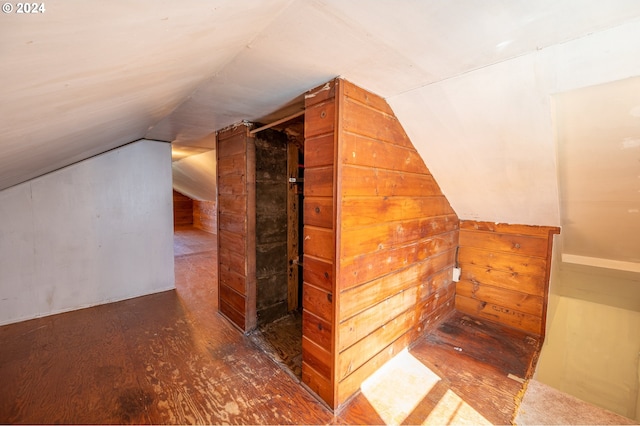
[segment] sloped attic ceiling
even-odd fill
[[[636,0],[540,0],[439,1],[427,0],[227,0],[164,2],[153,0],[58,0],[46,3],[44,14],[0,13],[0,190],[88,157],[141,138],[164,140],[187,147],[212,148],[211,132],[243,119],[255,120],[281,109],[303,92],[339,75],[386,98],[461,218],[526,224],[561,225],[552,95],[640,75],[640,3]]]

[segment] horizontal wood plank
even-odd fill
[[[304,153],[304,162],[305,168],[309,168],[327,166],[333,165],[335,161],[334,159],[335,155],[334,151],[335,137],[334,132],[317,137],[309,138],[305,140]]]
[[[513,224],[486,222],[462,220],[460,224],[461,229],[492,232],[509,234],[513,234],[530,236],[547,237],[551,234],[556,234],[560,232],[560,227],[538,226]]]
[[[332,229],[333,227],[333,198],[327,197],[304,197],[304,222],[306,225],[310,225]]]
[[[404,171],[410,173],[417,173],[430,174],[422,158],[415,149],[397,145],[352,133],[342,133],[341,157],[343,164],[350,164],[391,170]]]
[[[310,256],[326,259],[330,261],[334,260],[335,255],[334,232],[330,229],[316,227],[305,225],[303,229],[304,237],[303,236],[304,253]]]
[[[307,283],[303,283],[303,305],[305,309],[324,320],[330,323],[333,319],[333,294],[330,292],[313,286]]]
[[[345,259],[399,246],[405,246],[424,239],[457,230],[458,222],[456,215],[444,215],[427,218],[416,218],[412,220],[375,223],[365,227],[342,227],[341,231],[343,244],[341,244],[341,255]]]
[[[350,318],[339,325],[339,336],[338,350],[342,351],[364,338],[378,328],[386,324],[389,318],[394,318],[409,309],[414,307],[417,299],[417,287],[412,287],[389,298],[388,298],[364,311],[357,315]]]
[[[331,368],[332,360],[331,353],[307,338],[303,336],[302,341],[302,353],[305,364],[306,363],[329,381],[331,375]]]
[[[400,171],[395,171],[366,167],[348,166],[346,165],[342,167],[342,178],[341,183],[343,197],[356,196],[407,196],[414,197],[437,196],[442,195],[441,191],[439,187],[432,176],[428,174],[413,174]]]
[[[327,291],[332,291],[333,285],[333,262],[323,259],[315,258],[306,254],[304,255],[303,262],[303,281]]]
[[[545,286],[545,280],[544,276],[538,275],[529,275],[520,273],[513,271],[501,271],[490,268],[466,264],[462,267],[461,276],[461,280],[468,281],[473,284],[485,284],[506,289],[513,290],[537,296],[544,296]]]
[[[543,312],[543,303],[544,301],[542,297],[505,289],[488,285],[475,284],[465,280],[457,283],[456,290],[457,294],[480,301],[491,303],[536,316],[541,317]]]
[[[388,346],[412,328],[416,321],[416,314],[415,310],[408,310],[387,322],[384,327],[380,327],[353,345],[341,352],[338,359],[337,370],[337,379],[342,380],[351,373],[367,362],[370,358]]]
[[[332,350],[332,344],[331,340],[332,332],[332,324],[314,315],[305,309],[304,308],[302,316],[302,326],[303,336],[329,352]]]
[[[516,234],[504,234],[473,231],[464,229],[460,231],[460,247],[467,247],[477,248],[485,250],[510,253],[543,258],[546,258],[548,247],[548,237],[539,237],[527,236]]]
[[[454,213],[447,199],[443,196],[434,196],[432,197],[385,197],[381,198],[373,197],[344,198],[342,201],[342,218],[341,225],[343,229],[356,226],[364,226],[383,222],[398,221],[423,218],[428,217],[448,215]]]
[[[344,131],[357,134],[396,145],[408,147],[414,147],[398,121],[393,115],[385,114],[377,110],[348,98],[345,98],[341,104],[343,109],[342,124]],[[376,123],[375,127],[370,123]]]
[[[460,295],[456,295],[455,306],[458,311],[510,326],[514,328],[539,335],[541,334],[542,320],[539,316],[532,315],[512,309],[491,303],[480,301]]]
[[[343,79],[340,83],[343,84],[343,92],[345,96],[352,100],[360,103],[372,109],[374,109],[388,115],[394,115],[393,111],[384,98],[381,97],[355,85]]]
[[[332,99],[326,102],[320,103],[306,108],[305,115],[305,139],[311,138],[323,134],[331,133],[334,131],[336,118],[335,115],[335,103]]]
[[[343,278],[340,284],[340,289],[344,290],[387,274],[413,263],[419,262],[443,252],[453,250],[457,245],[457,232],[452,232],[441,234],[405,246],[388,248],[386,250],[382,248],[371,253],[365,251],[356,257],[341,259]],[[347,244],[343,244],[342,253],[352,254]]]
[[[333,197],[333,166],[324,166],[326,167],[308,168],[305,169],[305,182],[303,191],[305,197]]]
[[[459,251],[459,262],[464,269],[464,265],[471,265],[483,268],[507,272],[514,272],[519,274],[545,276],[546,272],[546,259],[532,257],[505,253],[498,253],[485,250],[466,247],[461,247]]]

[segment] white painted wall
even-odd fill
[[[0,325],[161,291],[174,288],[172,198],[171,183],[171,152],[169,143],[139,141],[7,189],[0,191]]]
[[[203,201],[215,201],[217,188],[216,178],[216,151],[212,150],[201,154],[192,155],[172,163],[173,183],[174,189],[183,194],[188,196],[193,199]]]
[[[552,94],[640,75],[640,44],[630,41],[640,39],[640,26],[637,20],[614,28],[588,35],[392,96],[387,99],[412,141],[460,218],[522,224],[558,226],[560,222],[554,114],[552,100]]]
[[[583,400],[636,420],[640,420],[639,393],[640,365],[640,283],[632,275],[584,273],[569,266],[557,264],[552,277],[547,324],[547,335],[537,366],[535,378],[540,381]]]

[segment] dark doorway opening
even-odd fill
[[[249,334],[253,342],[286,370],[299,379],[301,378],[302,356],[302,242],[304,175],[304,145],[303,141],[304,115],[270,128],[254,133],[256,160],[256,302],[257,328]]]

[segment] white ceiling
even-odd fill
[[[557,115],[553,105],[559,94],[640,76],[640,3],[636,0],[501,0],[444,2],[432,0],[183,0],[179,2],[153,0],[57,0],[45,3],[45,13],[28,15],[0,13],[0,190],[93,155],[142,138],[165,140],[197,153],[214,146],[211,132],[241,120],[257,120],[289,105],[292,110],[300,107],[295,101],[305,91],[339,75],[386,98],[461,218],[514,223],[566,226],[572,241],[563,245],[581,256],[639,262],[637,236],[617,230],[616,237],[600,239],[588,253],[577,249],[586,236],[568,227],[580,217],[574,213],[582,193],[572,185],[586,171],[570,163],[575,151],[599,161],[610,158],[598,150],[581,150],[579,141],[557,142],[569,110]],[[603,178],[602,188],[640,187],[617,172]],[[597,220],[626,224],[606,208],[608,198],[598,198]],[[590,146],[601,146],[601,133],[582,131]],[[598,250],[598,246],[616,244],[623,238],[625,250]],[[626,157],[639,156],[633,141],[623,150]],[[188,171],[189,159],[180,161],[185,176],[199,176]],[[618,97],[600,97],[604,109]],[[632,190],[620,196],[637,202]],[[621,123],[614,118],[606,124],[613,129]],[[631,104],[638,86],[629,86]],[[622,217],[632,221],[635,216],[630,212]],[[191,177],[181,181],[193,185]]]

